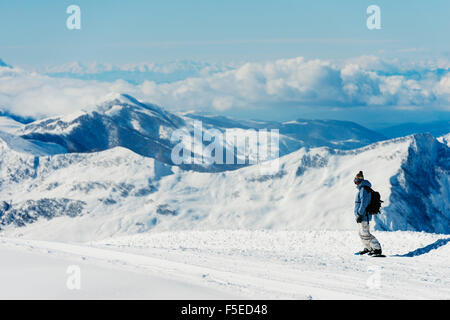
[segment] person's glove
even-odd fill
[[[361,223],[363,220],[363,216],[362,215],[358,215],[356,219],[357,224],[358,223]]]

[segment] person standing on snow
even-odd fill
[[[355,204],[354,212],[359,228],[359,235],[364,246],[364,249],[357,253],[361,255],[368,253],[370,255],[381,255],[382,251],[381,246],[378,240],[370,233],[369,224],[371,219],[371,215],[366,212],[366,210],[371,200],[371,192],[370,194],[371,183],[364,179],[363,171],[359,171],[359,173],[355,176],[354,181],[358,190],[356,197]]]

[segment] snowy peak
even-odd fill
[[[166,111],[160,107],[156,105],[148,103],[143,103],[131,96],[126,94],[119,94],[109,101],[105,102],[97,107],[95,111],[96,112],[111,116],[115,114],[115,112],[122,111],[124,112],[119,112],[121,115],[126,117],[128,112],[129,114],[138,112],[143,113],[151,117],[155,117],[160,119],[161,121],[165,121],[167,126],[179,127],[184,125],[184,121],[179,117]]]
[[[113,99],[105,102],[89,112],[80,112],[66,116],[46,119],[34,122],[25,126],[20,134],[23,138],[59,144],[70,152],[93,152],[105,150],[119,146],[127,148],[139,154],[161,160],[166,163],[171,163],[170,156],[172,145],[170,141],[170,132],[184,125],[184,120],[177,116],[169,113],[154,105],[142,103],[127,95],[115,95]]]
[[[91,111],[80,111],[67,115],[39,120],[27,125],[23,130],[25,134],[38,130],[44,131],[47,130],[58,130],[66,133],[72,129],[78,124],[85,121],[89,118],[93,118],[97,116],[109,117],[117,120],[122,116],[126,121],[137,117],[137,113],[145,114],[149,117],[160,118],[158,119],[170,125],[177,126],[173,122],[178,123],[178,125],[183,124],[183,120],[165,111],[161,108],[153,104],[143,103],[128,95],[122,94],[112,94],[107,96],[107,99],[102,103],[97,106]]]
[[[279,150],[279,155],[285,155],[304,147],[316,147],[325,146],[338,149],[350,149],[363,146],[383,139],[384,137],[354,123],[334,121],[302,120],[285,123],[262,121],[245,121],[235,120],[224,117],[212,117],[189,114],[179,116],[169,112],[153,104],[144,103],[129,95],[123,94],[110,94],[104,103],[100,104],[90,111],[82,111],[69,115],[36,121],[25,126],[20,133],[21,137],[31,140],[57,144],[69,152],[96,152],[119,146],[129,149],[141,155],[154,158],[165,163],[172,165],[171,153],[176,143],[170,140],[175,130],[179,130],[194,137],[196,123],[201,122],[202,138],[208,130],[215,129],[226,135],[244,137],[258,130],[267,131],[278,130]],[[243,166],[235,164],[218,166],[214,164],[208,164],[206,160],[203,164],[184,163],[180,165],[184,169],[213,172],[238,169]],[[233,147],[228,142],[223,145],[224,154]],[[199,141],[205,147],[209,144],[204,141]],[[204,154],[209,160],[212,156]],[[249,147],[255,149],[257,145]]]

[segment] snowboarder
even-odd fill
[[[354,181],[358,190],[356,197],[355,204],[354,212],[359,228],[359,235],[364,246],[364,249],[358,253],[359,255],[368,254],[372,256],[382,256],[382,251],[381,246],[377,239],[370,233],[369,223],[371,219],[371,215],[365,211],[366,210],[371,200],[371,192],[370,194],[371,183],[364,179],[363,171],[359,171],[359,173],[355,176]]]

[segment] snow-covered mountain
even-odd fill
[[[355,190],[352,180],[355,173],[361,169],[385,200],[383,213],[375,218],[377,230],[411,230],[450,234],[450,149],[426,133],[376,143],[356,150],[340,150],[325,148],[302,149],[280,158],[279,171],[265,175],[258,164],[236,170],[213,173],[186,171],[151,158],[141,156],[125,148],[117,147],[94,153],[72,153],[38,157],[13,150],[5,144],[0,145],[0,192],[2,196],[0,219],[2,227],[7,234],[22,234],[27,237],[64,240],[89,240],[156,230],[272,229],[291,230],[348,230],[354,228],[353,209]]]
[[[171,138],[174,132],[178,130],[188,136],[194,136],[194,120],[173,114],[155,105],[141,102],[128,95],[116,95],[113,99],[109,100],[90,111],[82,111],[65,116],[43,119],[24,125],[14,132],[19,136],[34,143],[49,143],[59,145],[64,152],[75,153],[94,152],[106,150],[116,147],[123,147],[146,157],[154,158],[161,162],[173,165],[171,153],[178,140],[172,141]],[[235,169],[243,166],[234,164],[217,166],[213,164],[195,163],[180,163],[180,168],[199,171],[217,171]],[[296,142],[283,142],[289,138],[281,137],[282,155],[297,150],[301,146]],[[199,151],[194,150],[193,146],[186,145],[186,149],[194,153]],[[205,131],[200,128],[203,136]],[[199,142],[204,145],[204,140]]]
[[[386,140],[386,137],[379,133],[368,129],[353,122],[348,121],[326,120],[315,120],[299,119],[280,123],[273,121],[239,121],[220,116],[203,116],[192,114],[186,114],[187,117],[200,120],[207,126],[214,128],[222,128],[261,129],[278,129],[281,135],[285,136],[300,142],[302,146],[311,147],[327,146],[332,148],[341,149],[352,149],[364,146],[382,140]]]
[[[450,234],[450,181],[450,153],[446,136],[436,139],[426,133],[368,144],[383,138],[374,132],[349,122],[300,120],[284,123],[234,120],[222,117],[201,116],[193,114],[175,115],[157,106],[141,102],[127,95],[117,95],[94,110],[22,124],[7,117],[0,117],[0,224],[6,231],[53,239],[86,240],[153,230],[230,229],[350,229],[354,227],[353,206],[355,191],[352,180],[355,173],[362,169],[385,200],[383,214],[375,218],[377,230],[412,230]],[[278,170],[267,172],[267,163],[248,165],[174,165],[170,156],[175,143],[170,138],[176,129],[193,135],[195,121],[202,121],[202,135],[214,129],[223,132],[230,130],[238,135],[245,135],[248,130],[278,129],[280,140]],[[232,148],[224,142],[224,149]],[[345,150],[360,145],[359,149]]]
[[[171,141],[171,137],[175,130],[180,130],[194,137],[195,123],[202,122],[202,137],[207,132],[214,130],[245,138],[249,131],[278,129],[277,137],[279,141],[279,155],[283,156],[304,147],[316,147],[327,146],[339,149],[349,149],[363,146],[385,139],[382,135],[351,122],[337,121],[303,120],[282,123],[274,122],[248,121],[240,121],[222,117],[211,117],[192,114],[179,115],[173,114],[155,105],[143,103],[128,95],[118,95],[89,112],[80,112],[67,116],[50,118],[37,121],[24,125],[16,132],[24,139],[49,143],[57,144],[69,152],[95,152],[109,149],[118,146],[129,149],[141,155],[154,158],[164,163],[173,165],[171,153],[177,141]],[[241,168],[235,160],[233,165],[180,164],[185,169],[213,172]],[[232,144],[225,142],[221,146],[226,150],[234,148]],[[203,141],[199,142],[205,146],[208,144]],[[239,158],[239,154],[235,154],[235,159]],[[203,154],[207,158],[212,155]]]
[[[83,111],[66,116],[44,119],[25,125],[18,134],[25,139],[59,144],[69,152],[93,152],[105,150],[118,146],[125,147],[142,155],[154,158],[164,162],[171,163],[170,156],[173,145],[170,141],[171,132],[187,125],[183,119],[162,109],[157,106],[149,104],[144,104],[127,95],[118,95],[114,98],[99,106],[95,110],[87,112]]]

